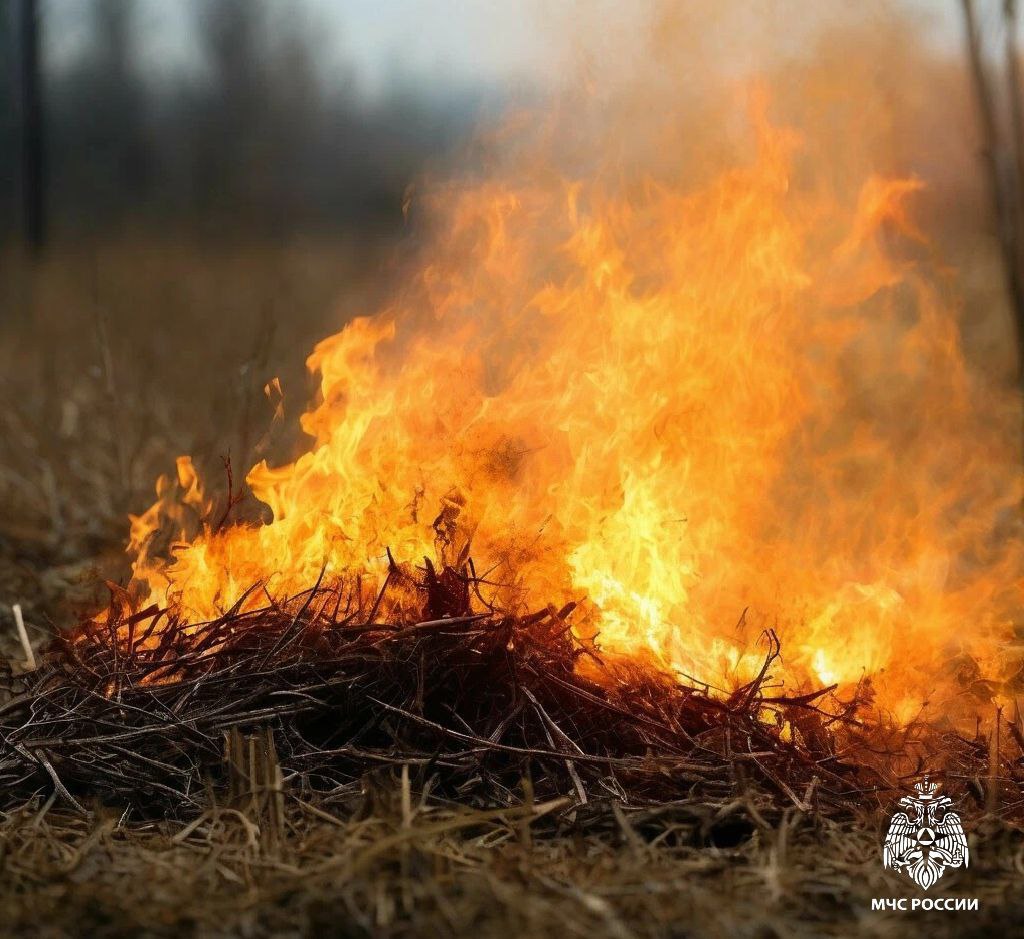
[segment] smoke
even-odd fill
[[[418,252],[384,310],[352,320],[310,356],[322,393],[302,422],[313,443],[293,464],[254,467],[247,480],[274,516],[271,524],[202,533],[165,565],[140,557],[138,583],[202,618],[261,580],[282,598],[310,586],[326,562],[333,577],[366,585],[384,574],[388,554],[409,565],[428,555],[457,566],[469,552],[489,575],[491,601],[511,610],[583,600],[575,625],[606,651],[732,686],[760,662],[757,633],[770,627],[782,635],[789,681],[878,685],[884,706],[906,719],[940,689],[947,714],[964,691],[961,663],[1010,682],[1018,664],[1005,648],[1021,608],[1019,400],[1003,379],[1009,362],[984,357],[996,342],[1008,347],[1005,308],[989,302],[946,259],[951,252],[963,270],[984,269],[983,218],[967,134],[971,117],[961,68],[912,36],[906,22],[866,6],[837,18],[800,20],[797,6],[772,6],[760,20],[749,5],[657,5],[628,32],[581,25],[578,69],[541,107],[523,107],[478,136],[454,177],[426,182],[413,200]]]

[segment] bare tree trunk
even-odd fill
[[[1017,23],[1017,0],[1004,0],[1003,9],[1005,29],[1005,55],[1007,63],[1007,90],[1010,108],[1012,131],[1012,144],[1015,158],[1014,163],[1017,178],[1018,218],[1024,218],[1024,201],[1022,201],[1022,189],[1024,189],[1024,99],[1021,94]]]
[[[1024,178],[1021,174],[1024,156],[1018,142],[1022,124],[1020,97],[1016,85],[1018,74],[1016,55],[1015,0],[1003,0],[1007,31],[1007,80],[1010,87],[1010,102],[1014,136],[1009,153],[1002,143],[996,116],[996,104],[992,86],[987,75],[973,0],[962,0],[969,62],[976,96],[983,139],[983,155],[987,166],[991,199],[1003,261],[1005,280],[1014,319],[1018,352],[1018,379],[1024,384],[1024,269],[1021,256],[1021,188]]]
[[[26,243],[35,253],[42,249],[46,240],[46,176],[43,109],[40,62],[40,34],[38,0],[20,0],[20,83],[22,156],[21,189],[23,230]]]

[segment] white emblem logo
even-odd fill
[[[935,795],[939,786],[926,778],[915,785],[916,796],[903,797],[898,804],[907,811],[897,812],[892,818],[884,844],[883,855],[883,867],[904,872],[926,891],[944,874],[947,867],[957,868],[968,865],[969,855],[967,840],[958,813],[949,810],[953,803],[949,797]]]

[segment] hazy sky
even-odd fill
[[[441,84],[446,82],[496,84],[528,82],[544,84],[560,73],[585,42],[575,24],[582,13],[588,22],[590,38],[606,39],[641,19],[651,0],[271,0],[270,7],[279,16],[293,19],[308,27],[320,43],[316,56],[327,76],[345,69],[369,93],[380,88],[396,73],[409,80]],[[159,72],[196,66],[196,43],[191,31],[193,5],[208,0],[137,0],[140,57],[147,71]],[[831,11],[874,2],[881,8],[910,10],[932,40],[950,46],[959,42],[960,19],[959,0],[866,0],[807,0],[810,17],[827,17]],[[47,39],[51,61],[58,65],[74,57],[88,39],[88,4],[83,0],[43,0],[49,23]],[[748,22],[792,15],[792,3],[750,0]],[[600,54],[615,54],[613,43]]]

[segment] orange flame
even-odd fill
[[[755,640],[765,626],[780,633],[789,680],[849,684],[871,675],[888,707],[908,716],[939,684],[936,666],[966,652],[986,670],[1008,671],[1001,647],[1022,607],[1016,400],[988,386],[965,367],[948,283],[932,275],[927,242],[911,221],[916,179],[866,178],[854,199],[793,168],[803,145],[797,133],[769,125],[763,100],[754,110],[756,156],[703,181],[625,176],[613,162],[582,179],[565,179],[545,157],[438,191],[427,201],[435,225],[427,260],[386,310],[356,319],[317,346],[307,364],[320,375],[320,401],[301,420],[314,444],[291,465],[252,467],[247,482],[274,517],[269,524],[208,530],[174,549],[170,563],[149,555],[152,532],[169,524],[180,534],[202,498],[190,461],[178,461],[181,498],[163,481],[155,507],[132,521],[135,587],[197,619],[213,618],[259,580],[275,598],[308,589],[326,563],[328,578],[360,577],[379,585],[387,569],[386,551],[414,564],[426,556],[456,557],[469,542],[479,570],[487,570],[495,601],[514,611],[586,598],[577,626],[604,650],[727,686],[749,677],[761,659]]]

